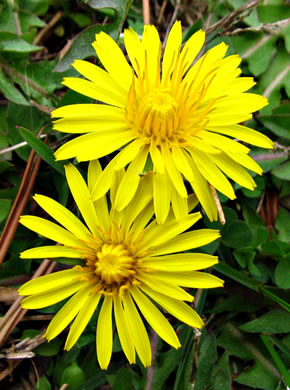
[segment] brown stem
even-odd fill
[[[154,373],[155,368],[155,364],[157,349],[158,340],[158,336],[156,332],[152,330],[151,344],[152,356],[152,360],[151,365],[152,366],[148,367],[147,372],[146,385],[145,390],[151,390],[152,388]]]

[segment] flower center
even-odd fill
[[[110,285],[119,285],[125,282],[126,280],[131,278],[136,272],[134,268],[136,262],[134,258],[130,256],[129,251],[121,244],[104,244],[97,253],[97,257],[95,263],[95,273],[105,284]]]

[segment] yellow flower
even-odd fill
[[[155,26],[145,25],[141,41],[132,29],[125,30],[124,37],[126,50],[132,66],[130,66],[121,50],[111,37],[102,32],[97,35],[93,46],[105,70],[86,61],[76,60],[72,66],[89,80],[77,78],[65,78],[63,84],[76,91],[106,104],[76,104],[59,108],[52,112],[52,118],[62,118],[54,122],[54,130],[72,133],[88,133],[72,140],[60,147],[55,154],[57,160],[76,157],[80,162],[100,158],[124,147],[108,166],[93,191],[93,198],[98,199],[108,190],[114,172],[128,165],[127,171],[116,195],[115,207],[120,211],[126,207],[136,192],[148,155],[152,160],[154,175],[153,187],[155,212],[158,223],[165,222],[171,202],[176,218],[187,214],[187,189],[184,183],[184,178],[189,182],[210,220],[217,219],[217,210],[208,183],[231,199],[235,198],[235,193],[225,174],[242,186],[254,190],[255,182],[244,167],[261,174],[262,170],[256,162],[248,156],[249,148],[223,135],[229,136],[261,147],[272,148],[272,142],[265,136],[253,130],[238,124],[251,118],[252,113],[267,104],[267,99],[261,96],[245,92],[255,84],[252,77],[239,78],[241,71],[238,67],[241,60],[237,54],[224,58],[228,46],[222,42],[197,59],[204,43],[205,33],[201,30],[194,34],[181,49],[182,31],[180,22],[176,22],[170,32],[161,64],[161,42]]]
[[[197,288],[222,287],[223,281],[211,274],[195,271],[217,264],[217,257],[206,254],[194,253],[176,253],[210,243],[220,236],[217,230],[204,229],[185,232],[201,217],[200,213],[189,214],[176,220],[171,210],[164,225],[159,225],[152,218],[154,211],[152,196],[152,174],[148,174],[141,178],[140,188],[127,208],[120,212],[113,208],[109,210],[106,195],[92,203],[89,193],[102,171],[98,161],[92,161],[89,166],[88,175],[88,187],[76,168],[72,165],[66,166],[66,176],[72,195],[85,222],[84,224],[66,208],[51,198],[41,195],[35,195],[36,202],[63,227],[39,217],[33,216],[22,216],[20,222],[25,226],[39,234],[62,244],[62,246],[46,246],[30,249],[21,253],[21,258],[78,258],[84,264],[29,281],[19,289],[19,295],[28,295],[21,302],[22,308],[33,309],[42,308],[56,303],[72,295],[72,297],[55,316],[48,327],[45,336],[50,341],[72,322],[65,346],[68,351],[75,344],[98,306],[100,310],[98,318],[96,339],[98,360],[102,369],[107,368],[112,355],[113,333],[112,317],[114,312],[115,322],[121,345],[130,363],[134,363],[136,352],[145,367],[151,364],[151,352],[149,339],[139,311],[150,325],[164,340],[175,348],[179,348],[180,344],[174,329],[156,305],[190,326],[199,328],[203,326],[201,318],[185,301],[192,302],[194,297],[180,287]],[[114,202],[118,186],[124,175],[124,170],[120,170],[110,191],[110,202]],[[190,210],[196,204],[194,196],[190,196],[189,203]]]

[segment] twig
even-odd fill
[[[247,11],[255,7],[259,4],[261,0],[250,0],[239,8],[231,12],[231,13],[227,15],[211,26],[205,29],[205,31],[207,35],[213,32],[222,27],[225,29],[231,27],[237,18],[239,16],[246,11]]]
[[[35,45],[39,45],[38,44],[42,39],[47,32],[60,20],[63,15],[63,13],[62,11],[58,11],[45,27],[41,30],[39,32],[35,37],[33,41],[34,46]]]
[[[67,384],[63,384],[60,388],[59,390],[66,390],[67,389],[69,385]]]
[[[149,0],[142,0],[143,8],[143,20],[144,24],[150,24],[150,5]]]
[[[145,390],[151,390],[152,388],[154,373],[155,368],[155,364],[157,349],[158,340],[158,336],[156,332],[152,330],[151,342],[152,358],[151,366],[147,369],[146,385]]]
[[[168,0],[163,0],[163,2],[160,8],[159,15],[158,14],[157,24],[159,25],[161,23],[164,13]]]
[[[226,221],[222,206],[221,205],[219,198],[216,191],[214,187],[209,183],[209,186],[216,204],[219,217],[220,222],[223,226],[226,222]]]
[[[0,150],[0,155],[4,154],[8,152],[12,152],[10,151],[16,150],[28,144],[26,143],[28,142],[24,141],[22,142],[17,144],[4,149]],[[40,135],[40,138],[43,138],[47,136],[47,134],[44,134]]]
[[[21,27],[19,19],[19,16],[17,11],[14,11],[13,14],[15,22],[17,33],[18,36],[21,36],[22,34]]]
[[[260,25],[256,27],[238,28],[233,31],[231,31],[225,32],[225,35],[235,35],[240,33],[249,31],[252,32],[264,32],[275,35],[279,34],[282,29],[286,27],[290,24],[290,18],[286,19],[285,19],[272,23],[264,24],[260,24]]]
[[[2,263],[5,257],[11,242],[18,226],[20,216],[24,209],[28,200],[34,184],[37,174],[41,160],[41,158],[37,156],[34,150],[32,150],[29,157],[24,173],[17,195],[10,212],[0,238],[0,264]],[[40,136],[45,127],[44,125],[39,132],[38,136]]]
[[[28,310],[21,308],[20,303],[23,297],[18,297],[16,300],[1,320],[0,325],[1,330],[0,331],[0,346],[4,342],[14,328],[20,320],[24,317]],[[51,273],[54,268],[56,264],[55,262],[51,260],[45,259],[35,272],[32,278],[33,279],[43,275]]]
[[[38,103],[31,99],[30,102],[31,105],[37,108],[37,109],[50,115],[51,113],[51,112],[55,109],[51,107],[38,104]]]

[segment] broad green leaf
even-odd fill
[[[256,253],[253,249],[249,248],[237,248],[233,253],[235,258],[241,267],[244,268],[247,266],[248,262],[249,262],[253,261],[256,255]]]
[[[49,5],[49,0],[21,0],[19,3],[22,10],[24,10],[37,15],[42,15],[47,12]]]
[[[40,345],[33,351],[37,354],[37,355],[49,357],[54,356],[58,354],[62,346],[62,341],[60,338],[56,338],[51,341]]]
[[[211,377],[211,389],[214,390],[231,390],[232,388],[232,377],[230,369],[229,361],[229,357],[226,351],[224,353],[218,361],[217,365],[214,368]]]
[[[269,99],[269,105],[263,108],[260,112],[261,116],[266,114],[271,113],[272,110],[280,105],[281,95],[281,88],[284,87],[286,92],[286,94],[290,95],[290,74],[289,55],[284,47],[280,47],[276,54],[271,64],[263,74],[260,79],[255,92],[262,94]]]
[[[288,6],[284,3],[285,4],[279,4],[278,0],[275,5],[263,4],[258,6],[257,9],[259,17],[259,20],[263,23],[271,23],[276,22],[280,20],[289,18],[290,16],[290,10]]]
[[[64,168],[65,160],[63,163],[57,162],[56,162],[54,157],[53,155],[53,151],[45,144],[34,135],[28,130],[22,127],[21,126],[18,130],[27,143],[31,146],[31,148],[35,150],[37,154],[53,168],[60,173],[64,175]]]
[[[276,375],[270,371],[257,360],[254,366],[246,369],[238,376],[235,378],[235,382],[237,382],[243,385],[248,386],[254,389],[276,390],[280,378],[278,370],[275,370]]]
[[[259,117],[259,121],[260,121],[270,130],[275,134],[280,137],[287,138],[285,139],[290,139],[290,103],[286,103],[284,104],[283,104],[279,107],[273,110],[272,114],[270,115],[264,115]]]
[[[242,331],[253,333],[259,332],[268,333],[285,333],[290,332],[290,313],[280,310],[272,310],[267,313],[256,319],[251,321],[244,324],[239,327]]]
[[[288,251],[289,253],[289,245],[286,243],[282,241],[277,239],[273,239],[262,244],[261,248],[264,253],[269,254],[275,256],[283,256],[287,254]]]
[[[1,69],[0,70],[0,90],[5,97],[9,100],[15,103],[23,105],[29,105],[29,104],[25,97],[14,87],[13,82],[9,81],[5,76]]]
[[[290,235],[290,224],[289,226],[290,215],[289,211],[284,208],[280,207],[279,206],[278,212],[277,219],[276,217],[275,227],[278,232],[279,241],[280,240],[289,243]]]
[[[30,44],[25,40],[19,37],[17,38],[0,41],[0,51],[4,52],[23,53],[28,53],[37,51],[41,49],[42,49],[42,47]]]
[[[31,106],[30,107],[22,106],[15,104],[11,102],[8,106],[7,113],[8,136],[11,145],[15,145],[23,142],[23,138],[19,132],[17,127],[22,127],[30,129],[34,134],[38,133],[42,126],[48,122],[49,118],[48,114],[45,113]],[[31,151],[30,146],[23,146],[15,150],[15,151],[22,159],[27,160]]]
[[[94,25],[87,28],[75,37],[66,53],[54,69],[57,72],[63,72],[71,67],[72,62],[76,59],[83,59],[91,56],[95,56],[95,52],[92,47],[92,43],[94,42],[96,33],[103,31],[110,34],[116,40],[120,33],[127,15],[130,6],[133,0],[90,0],[86,3],[94,9],[113,8],[115,16],[111,23],[104,26],[100,25]]]
[[[285,289],[286,289],[290,288],[290,258],[286,259],[281,259],[275,269],[274,275],[275,281],[278,287]]]
[[[68,384],[70,389],[75,390],[73,389],[78,389],[84,383],[86,378],[84,372],[78,365],[76,361],[74,361],[70,366],[64,369],[62,376],[62,384]]]
[[[51,390],[51,385],[49,381],[45,375],[44,375],[40,377],[38,382],[37,383],[35,387],[35,390]]]
[[[234,48],[235,52],[240,54],[243,60],[247,60],[250,70],[255,77],[261,74],[266,70],[271,59],[276,51],[275,42],[277,38],[275,36],[267,35],[260,33],[248,32],[244,32],[244,33],[231,37],[231,41]]]
[[[280,179],[285,180],[290,180],[290,161],[289,161],[282,164],[271,171],[271,173]]]
[[[217,358],[217,353],[216,349],[217,347],[217,343],[216,338],[213,332],[210,332],[205,339],[201,345],[200,350],[198,361],[198,365],[195,377],[194,386],[194,390],[203,390],[207,389],[208,383],[213,370],[214,364]]]
[[[253,237],[252,231],[251,231],[246,222],[238,220],[231,223],[225,225],[225,226],[221,231],[222,238],[222,242],[227,246],[233,248],[239,248],[246,247],[250,245]]]

